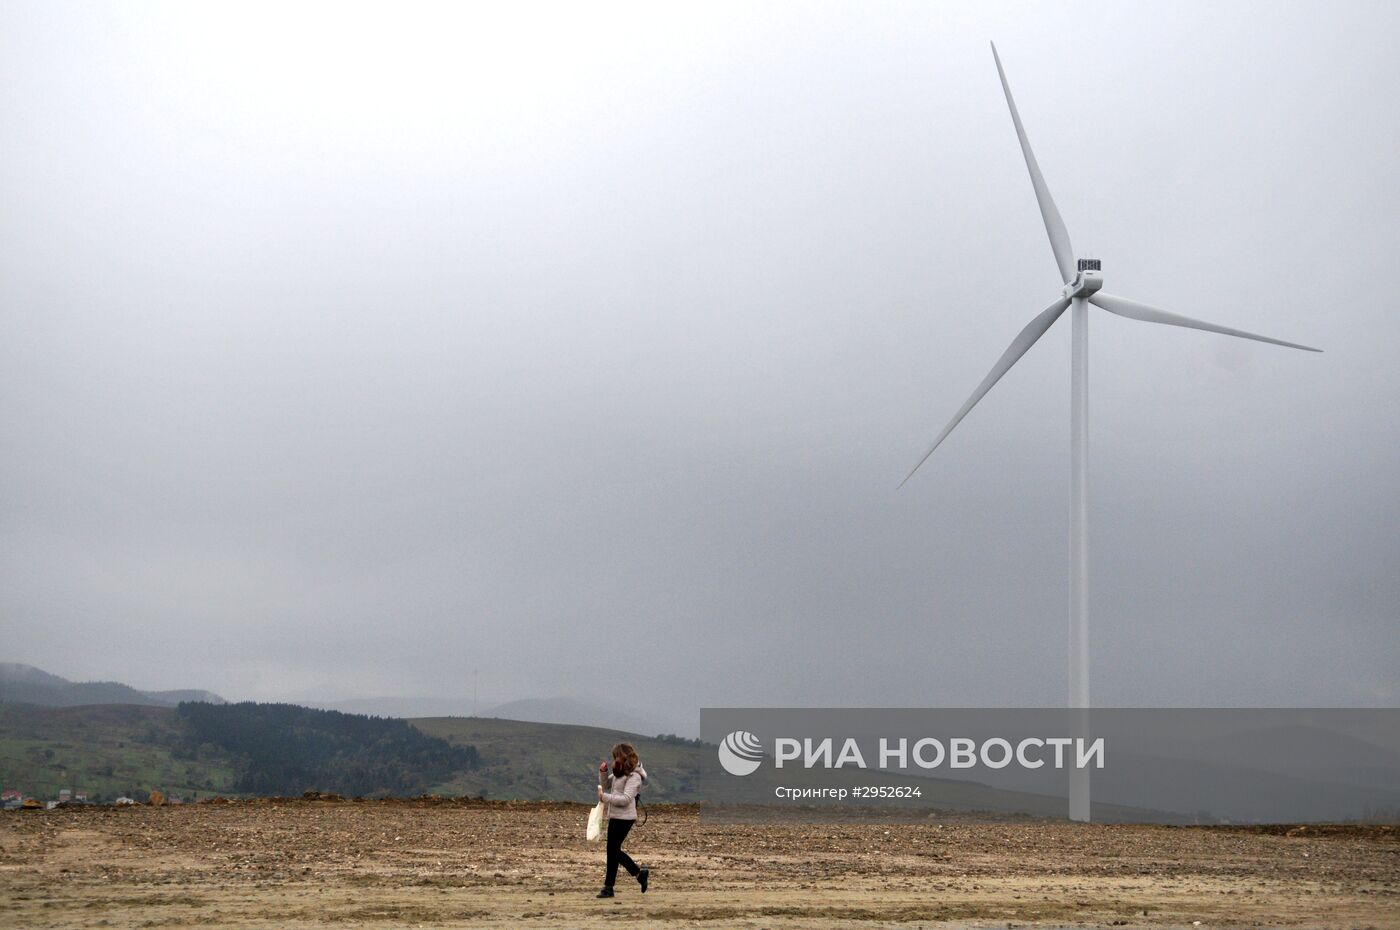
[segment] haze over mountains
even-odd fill
[[[529,698],[475,708],[470,698],[381,696],[326,701],[302,700],[288,702],[317,709],[336,710],[346,713],[400,718],[481,716],[539,723],[585,726],[649,736],[671,731],[690,736],[694,733],[667,726],[646,716],[571,697]],[[196,689],[146,691],[115,681],[75,682],[25,663],[0,662],[0,700],[61,707],[95,704],[126,704],[173,707],[184,701],[204,701],[217,704],[228,703],[225,698],[211,691]]]
[[[96,704],[130,704],[152,706],[173,707],[184,701],[202,701],[217,704],[227,703],[223,697],[207,690],[187,689],[156,691],[144,691],[116,681],[74,682],[24,663],[0,662],[0,700],[51,706],[74,706]]]

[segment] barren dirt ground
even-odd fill
[[[605,927],[916,927],[945,922],[960,926],[1232,926],[1400,927],[1400,834],[1393,829],[1310,830],[1294,836],[1247,831],[1054,823],[966,823],[726,826],[703,822],[692,808],[657,808],[627,842],[632,855],[653,869],[652,889],[644,897],[624,874],[611,902],[593,898],[601,882],[603,850],[583,840],[586,806],[531,804],[295,801],[151,808],[3,812],[0,816],[0,926],[30,928],[128,927]]]

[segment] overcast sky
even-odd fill
[[[1327,349],[1321,356],[1091,312],[1091,637],[1093,702],[1102,705],[1384,705],[1400,702],[1400,66],[1400,8],[1393,3],[464,5],[6,4],[0,5],[0,609],[5,655],[75,679],[119,679],[144,688],[204,687],[234,699],[306,700],[375,695],[469,696],[479,667],[483,702],[564,694],[621,705],[693,731],[700,705],[1056,705],[1066,693],[1069,360],[1068,315],[996,387],[903,490],[895,486],[1025,323],[1058,295],[1059,281],[987,44],[996,40],[1031,139],[1079,254],[1102,258],[1107,290],[1174,311]]]

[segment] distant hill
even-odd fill
[[[715,749],[687,740],[639,737],[602,728],[480,717],[416,718],[408,722],[424,732],[447,740],[455,745],[472,745],[481,754],[481,767],[463,772],[433,789],[442,794],[484,795],[489,798],[574,800],[592,803],[595,797],[598,763],[606,758],[613,744],[625,737],[635,745],[650,777],[643,796],[653,802],[688,802],[696,800],[702,760]]]
[[[52,798],[65,787],[105,802],[124,794],[141,800],[152,787],[188,799],[219,794],[299,794],[305,790],[337,791],[344,794],[438,794],[510,799],[593,801],[598,765],[620,734],[611,729],[474,717],[386,720],[286,705],[227,705],[187,704],[180,708],[126,705],[49,707],[0,702],[0,786]],[[650,776],[642,795],[647,803],[698,802],[701,766],[713,759],[714,746],[676,738],[631,737]],[[982,784],[944,779],[907,779],[922,786],[929,806],[966,810],[1021,810],[1052,817],[1063,813],[1063,799],[999,790]],[[1141,819],[1138,812],[1100,805],[1104,819]],[[755,777],[749,787],[759,789],[767,782]]]
[[[482,716],[530,722],[604,728],[622,733],[654,736],[665,729],[656,722],[625,711],[569,697],[557,697],[545,699],[532,698],[513,701],[494,706],[482,712]]]
[[[656,735],[665,731],[664,725],[643,716],[570,697],[527,698],[486,707],[475,713],[471,698],[402,697],[384,696],[321,702],[306,702],[307,706],[375,716],[411,718],[476,716],[530,722],[599,727],[627,734]]]
[[[129,704],[165,707],[173,707],[183,701],[200,701],[218,704],[227,703],[218,694],[201,690],[143,691],[118,682],[74,682],[24,663],[0,662],[0,701],[19,702],[48,706],[63,707],[99,704]]]
[[[472,714],[472,700],[468,698],[450,698],[382,696],[363,698],[349,698],[331,701],[302,701],[304,706],[372,716],[403,718],[441,716],[464,716]]]
[[[496,799],[592,799],[597,765],[620,735],[613,730],[484,718],[441,718],[382,720],[286,705],[185,705],[183,709],[129,705],[50,707],[0,702],[0,786],[52,798],[63,786],[109,801],[122,794],[140,798],[153,787],[184,797],[256,793],[297,793],[311,789],[356,794],[366,774],[397,794],[485,795]],[[694,744],[633,737],[652,778],[644,797],[652,801],[693,801],[701,757]]]
[[[91,800],[110,801],[121,794],[140,799],[153,787],[184,798],[222,794],[296,795],[311,789],[364,796],[421,794],[479,764],[474,747],[461,742],[451,744],[398,720],[388,720],[288,705],[187,703],[175,708],[126,704],[47,707],[24,703],[0,703],[0,786],[52,799],[62,787],[87,794]]]
[[[595,798],[597,767],[620,734],[608,729],[485,718],[418,718],[409,722],[423,731],[450,741],[475,746],[484,760],[480,768],[464,773],[434,789],[437,793],[479,795],[491,798],[574,800],[589,803]],[[701,767],[713,760],[716,746],[678,738],[631,738],[650,777],[642,793],[646,802],[700,802]],[[998,789],[974,781],[885,775],[880,781],[920,786],[921,804],[942,809],[1029,813],[1034,816],[1063,817],[1064,798]],[[731,800],[760,804],[770,803],[775,783],[822,786],[826,776],[810,770],[795,770],[789,775],[765,767],[762,775],[739,781],[751,790]],[[1095,814],[1107,820],[1156,819],[1157,815],[1131,808],[1101,804],[1095,806]]]

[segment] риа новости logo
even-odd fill
[[[740,730],[729,733],[718,747],[718,755],[721,766],[731,775],[741,776],[749,775],[759,767],[763,755],[761,742],[755,735],[747,731]]]

